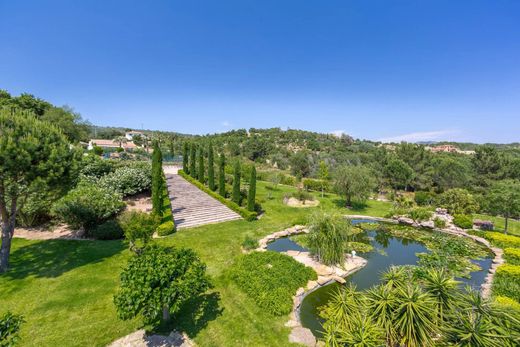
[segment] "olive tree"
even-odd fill
[[[494,183],[490,190],[487,203],[488,205],[488,210],[491,214],[504,217],[505,223],[504,232],[507,232],[509,218],[512,218],[520,216],[520,182],[515,180],[505,180]]]
[[[45,186],[46,191],[57,191],[67,187],[75,171],[77,159],[76,151],[71,147],[63,133],[54,125],[37,119],[31,114],[16,110],[12,111],[2,110],[0,114],[0,196],[1,236],[2,243],[0,249],[0,273],[8,271],[11,245],[17,214],[28,196],[38,187]]]
[[[157,322],[162,317],[162,321],[170,321],[170,315],[178,312],[182,305],[190,299],[203,293],[211,286],[206,271],[206,266],[191,249],[173,248],[150,245],[141,254],[133,256],[129,261],[127,266],[121,274],[121,286],[115,296],[114,301],[119,317],[124,320],[131,319],[141,314],[146,324]]]
[[[363,166],[353,166],[342,166],[337,169],[335,173],[335,189],[337,193],[345,197],[347,206],[351,208],[353,200],[359,203],[364,203],[370,196],[375,189],[376,184],[370,169]]]

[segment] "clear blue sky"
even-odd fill
[[[236,128],[280,126],[326,132],[343,131],[358,138],[379,139],[487,141],[498,142],[520,141],[520,0],[416,1],[361,0],[317,1],[310,0],[120,1],[0,1],[0,88],[15,94],[29,92],[59,105],[69,104],[94,124],[170,130],[188,133],[218,132]]]

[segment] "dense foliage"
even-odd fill
[[[241,256],[232,267],[230,273],[231,277],[245,293],[253,299],[259,306],[275,315],[281,315],[289,313],[292,309],[293,302],[292,298],[298,288],[305,286],[309,280],[313,280],[317,278],[316,274],[311,268],[307,267],[288,256],[275,252],[268,251],[266,252],[254,252]]]
[[[138,193],[150,190],[152,181],[151,172],[151,166],[147,163],[142,163],[139,165],[130,165],[118,168],[115,171],[101,177],[99,181],[99,185],[106,188],[111,188],[122,194],[124,196],[134,195]]]
[[[19,315],[16,315],[8,311],[4,315],[0,317],[0,347],[10,347],[16,345],[19,340],[18,334],[22,324],[25,322],[23,317]]]
[[[162,247],[151,244],[141,254],[135,255],[129,260],[128,264],[121,274],[121,284],[120,288],[114,297],[114,302],[121,319],[130,319],[141,315],[146,323],[154,323],[160,320],[161,316],[163,320],[169,320],[171,314],[178,312],[184,303],[206,291],[210,286],[209,278],[206,274],[206,266],[192,250]]]

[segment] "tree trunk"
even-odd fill
[[[164,322],[168,322],[170,319],[170,314],[168,306],[164,305],[166,306],[163,306],[163,320]]]
[[[1,241],[2,241],[0,249],[0,273],[6,273],[9,267],[9,259],[11,246],[11,242],[14,232],[14,223],[2,222],[2,232]]]

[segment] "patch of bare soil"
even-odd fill
[[[152,206],[151,195],[149,192],[145,192],[124,198],[126,205],[126,209],[129,211],[137,211],[144,212],[148,213],[152,211]]]
[[[285,200],[284,199],[284,203],[289,206],[294,207],[298,207],[302,208],[309,207],[314,207],[319,205],[319,200],[308,200],[302,201],[293,197],[290,198]]]
[[[63,239],[86,240],[83,238],[84,232],[82,229],[78,230],[73,230],[68,226],[64,224],[60,224],[56,226],[42,226],[29,228],[25,228],[21,227],[15,229],[14,236],[15,237],[33,240]]]

